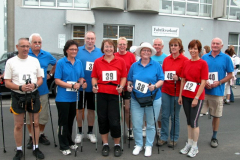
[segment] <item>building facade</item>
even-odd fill
[[[43,39],[43,49],[52,52],[64,53],[62,50],[65,43],[68,39],[74,39],[81,45],[85,44],[83,38],[86,31],[91,30],[96,33],[96,46],[100,47],[103,39],[110,38],[115,40],[124,35],[129,41],[129,47],[132,45],[138,45],[142,42],[148,42],[152,43],[152,39],[159,38],[164,40],[165,47],[162,51],[168,55],[169,51],[168,43],[172,37],[178,37],[182,39],[186,55],[189,56],[187,49],[188,43],[193,39],[197,39],[201,41],[203,45],[210,45],[212,38],[217,37],[223,39],[224,46],[223,51],[230,45],[234,45],[236,53],[240,52],[239,36],[240,32],[240,7],[240,0],[15,0],[14,33],[14,40],[16,44],[19,37],[28,37],[33,33],[40,33]]]

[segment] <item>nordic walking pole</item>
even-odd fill
[[[97,108],[97,93],[95,93],[95,124],[96,122],[95,127],[96,138],[97,138],[98,128],[98,124],[97,120],[98,122]],[[98,139],[96,142],[96,148],[95,149],[97,153],[98,148],[97,150]],[[95,84],[94,87],[97,88],[97,84]]]
[[[79,91],[77,88],[76,93],[77,91],[76,102],[76,113],[78,109],[78,107],[79,95]],[[77,135],[78,124],[77,121],[77,112],[76,114],[76,137]],[[75,147],[75,157],[77,156],[77,151],[78,147]],[[77,145],[75,140],[75,146]],[[78,82],[77,81],[77,83],[78,83]]]
[[[154,106],[152,106],[153,110],[153,114],[155,127],[156,135],[157,135],[157,129],[156,122],[155,113]],[[151,93],[151,97],[153,103],[154,100],[152,95],[152,91],[150,91]],[[159,144],[158,147],[158,155],[160,153],[159,148]],[[158,143],[158,137],[160,136],[157,136],[157,141]],[[149,83],[149,86],[151,86],[151,83]]]
[[[3,117],[2,103],[2,98],[1,87],[1,83],[0,85],[0,94],[1,108],[1,115],[2,129],[3,143],[4,153],[6,153],[5,147],[5,143],[4,132]],[[3,74],[1,72],[1,68],[0,70],[0,74]],[[3,83],[3,79],[2,77],[2,81]]]
[[[121,107],[122,109],[121,104],[121,100],[120,93],[118,93],[119,97],[119,106],[120,116],[121,130],[121,140],[122,152],[123,150],[123,131],[122,118],[122,114],[121,116],[122,112],[121,114]],[[119,88],[120,86],[121,85],[116,86]]]
[[[174,98],[174,122],[173,135],[173,149],[174,151],[175,143],[174,145],[175,133],[175,124],[176,116],[175,118],[176,104],[176,81],[174,81],[174,89],[175,87],[174,95],[175,93]]]
[[[123,128],[125,129],[123,129],[124,135],[124,143],[126,143],[126,139],[125,126],[125,109],[126,109],[124,101],[122,101],[123,103],[122,102],[124,109],[123,107],[124,116],[123,114],[124,118],[123,123],[124,124]]]
[[[51,122],[52,130],[54,141],[54,146],[57,147],[57,145],[55,139],[54,131],[52,118],[51,109],[50,105],[49,96],[48,97],[49,110]]]
[[[130,102],[129,109],[129,132],[128,130],[129,133],[129,137],[130,135],[130,126],[131,122],[130,124],[131,114],[131,99],[130,97],[130,101],[129,104]],[[129,141],[128,148],[130,148],[130,136],[128,140]],[[130,82],[130,87],[132,87],[132,84]],[[132,131],[132,130],[131,129],[131,131]]]
[[[83,115],[85,110],[84,111],[85,104],[84,106],[85,96],[85,89],[83,89]],[[84,131],[84,119],[82,119],[82,134],[84,134],[83,129]],[[82,153],[83,145],[83,138],[81,141],[81,151]],[[83,81],[83,85],[85,82],[86,81]],[[85,117],[85,116],[84,115],[84,117]]]
[[[26,128],[26,119],[27,105],[27,92],[25,92],[25,105],[24,103],[25,107],[25,111],[24,122],[24,160],[25,160],[25,142]],[[28,82],[29,81],[26,81],[26,85]]]

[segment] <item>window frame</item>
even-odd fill
[[[84,45],[85,44],[84,37],[85,39],[85,34],[87,31],[87,25],[72,25],[71,39],[73,40],[77,39],[75,40],[79,40],[79,39],[84,41]],[[85,27],[84,36],[82,37],[74,37],[74,27],[77,26],[84,26]],[[80,47],[80,44],[79,45]]]

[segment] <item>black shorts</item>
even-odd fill
[[[203,100],[198,100],[198,104],[194,107],[191,106],[192,104],[193,99],[191,98],[186,97],[182,96],[183,107],[184,109],[187,120],[187,124],[191,126],[191,128],[195,128],[198,127],[198,121],[200,112],[201,114],[201,109],[203,104]]]
[[[87,104],[87,109],[91,110],[95,110],[95,104],[94,93],[92,92],[85,92],[84,103],[84,107],[85,109]],[[79,98],[80,99],[78,105],[78,109],[83,109],[83,91],[80,91]]]
[[[122,93],[122,97],[125,101],[126,98],[126,100],[131,98],[131,92],[125,91],[123,91]]]
[[[31,93],[33,94],[29,93],[25,94],[20,94],[12,91],[11,93],[12,99],[11,105],[10,109],[11,113],[18,114],[25,113],[25,111],[28,111],[30,113],[37,113],[41,111],[41,107],[40,98],[38,90],[35,91]],[[26,106],[25,104],[26,102]]]

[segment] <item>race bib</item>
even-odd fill
[[[218,81],[218,72],[209,72],[209,77],[208,82],[211,84],[213,84],[214,81]]]
[[[86,61],[86,70],[88,71],[92,71],[94,63],[95,62],[90,62]]]
[[[165,71],[165,80],[173,80],[173,75],[176,74],[176,71]]]
[[[102,71],[102,80],[105,81],[117,81],[117,71]]]
[[[44,73],[44,69],[42,67],[40,71],[41,71],[42,78],[46,77],[45,76]]]
[[[136,80],[135,85],[135,89],[142,93],[145,93],[143,94],[147,93],[148,88],[149,84],[146,83],[138,80]]]
[[[70,88],[66,88],[66,91],[71,92],[76,92],[77,90],[78,89],[73,89],[72,87]],[[67,81],[68,84],[75,84],[77,82],[71,81]]]
[[[184,90],[189,90],[187,91],[195,92],[197,85],[197,83],[189,81],[187,81],[184,86]]]
[[[32,82],[32,76],[30,73],[26,73],[22,72],[23,73],[19,73],[19,83],[24,84],[22,83],[26,84],[26,80],[27,80],[31,79]]]

